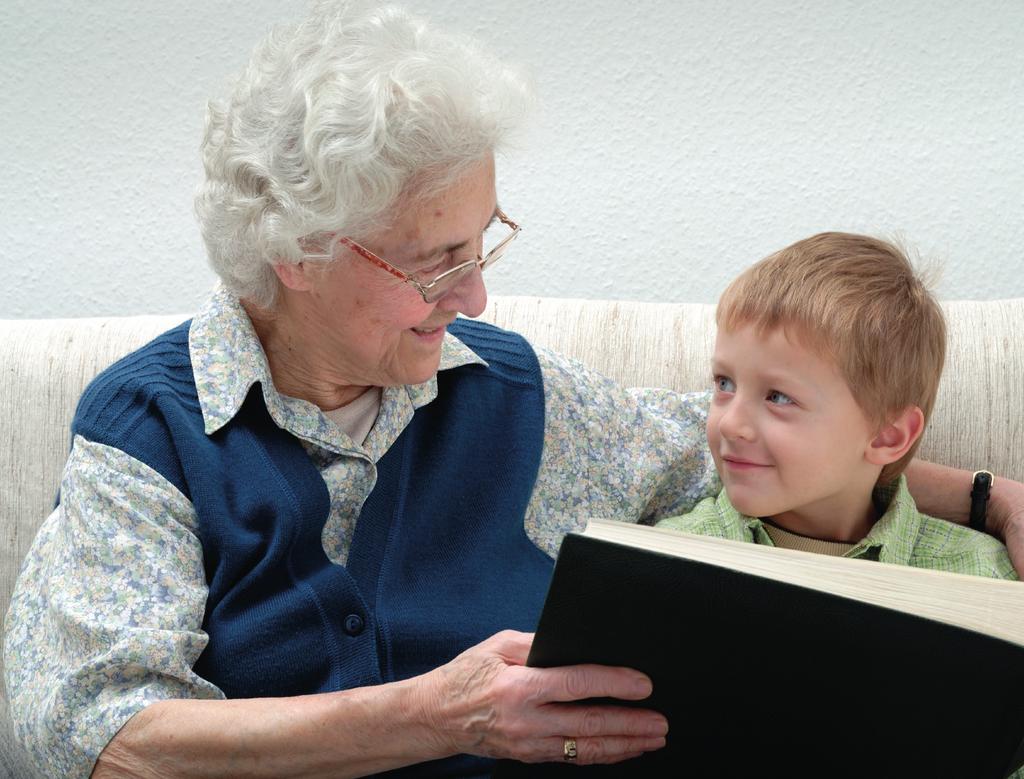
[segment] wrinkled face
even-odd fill
[[[780,522],[784,525],[827,527],[831,517],[838,516],[868,496],[880,469],[864,459],[875,433],[834,364],[788,338],[782,328],[761,335],[750,325],[731,331],[719,330],[712,363],[714,386],[707,431],[710,448],[730,501],[744,515],[771,518],[799,517],[801,522]]]
[[[428,305],[413,287],[347,249],[339,247],[337,259],[318,270],[302,315],[310,319],[321,342],[312,346],[327,359],[339,382],[360,386],[383,386],[423,383],[437,371],[446,326],[460,313],[471,317],[480,315],[486,306],[486,293],[479,269],[474,271],[439,301]],[[489,160],[434,198],[407,207],[387,232],[360,238],[361,245],[417,279],[432,277],[457,263],[476,257],[481,249],[481,234],[494,215],[496,202],[493,160]]]

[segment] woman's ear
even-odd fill
[[[312,279],[310,278],[309,267],[306,263],[300,262],[298,263],[276,263],[272,265],[274,271],[282,285],[291,290],[298,291],[309,291],[312,287]]]
[[[918,406],[909,406],[885,424],[868,446],[865,455],[866,459],[872,464],[884,466],[899,460],[906,454],[923,433],[924,427],[924,414]]]

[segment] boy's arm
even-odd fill
[[[905,473],[910,491],[920,512],[961,524],[967,524],[970,507],[970,494],[973,478],[972,472],[915,459],[908,466]],[[986,513],[986,531],[1002,540],[1007,547],[1012,562],[1019,576],[1024,580],[1024,484],[996,475]]]

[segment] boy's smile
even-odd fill
[[[714,389],[707,431],[712,454],[731,503],[743,514],[766,518],[795,533],[834,540],[857,541],[865,535],[875,519],[870,494],[882,468],[865,459],[876,431],[854,398],[844,378],[830,361],[788,336],[782,328],[760,334],[752,325],[733,330],[719,330],[713,359]]]

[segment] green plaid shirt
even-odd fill
[[[843,556],[986,577],[1016,580],[1017,576],[1004,545],[995,538],[963,526],[919,513],[907,487],[903,476],[888,487],[875,489],[874,499],[877,509],[884,512],[867,535]],[[660,520],[657,525],[696,534],[774,546],[761,519],[742,515],[734,508],[724,490],[716,497],[703,499],[687,514]]]

